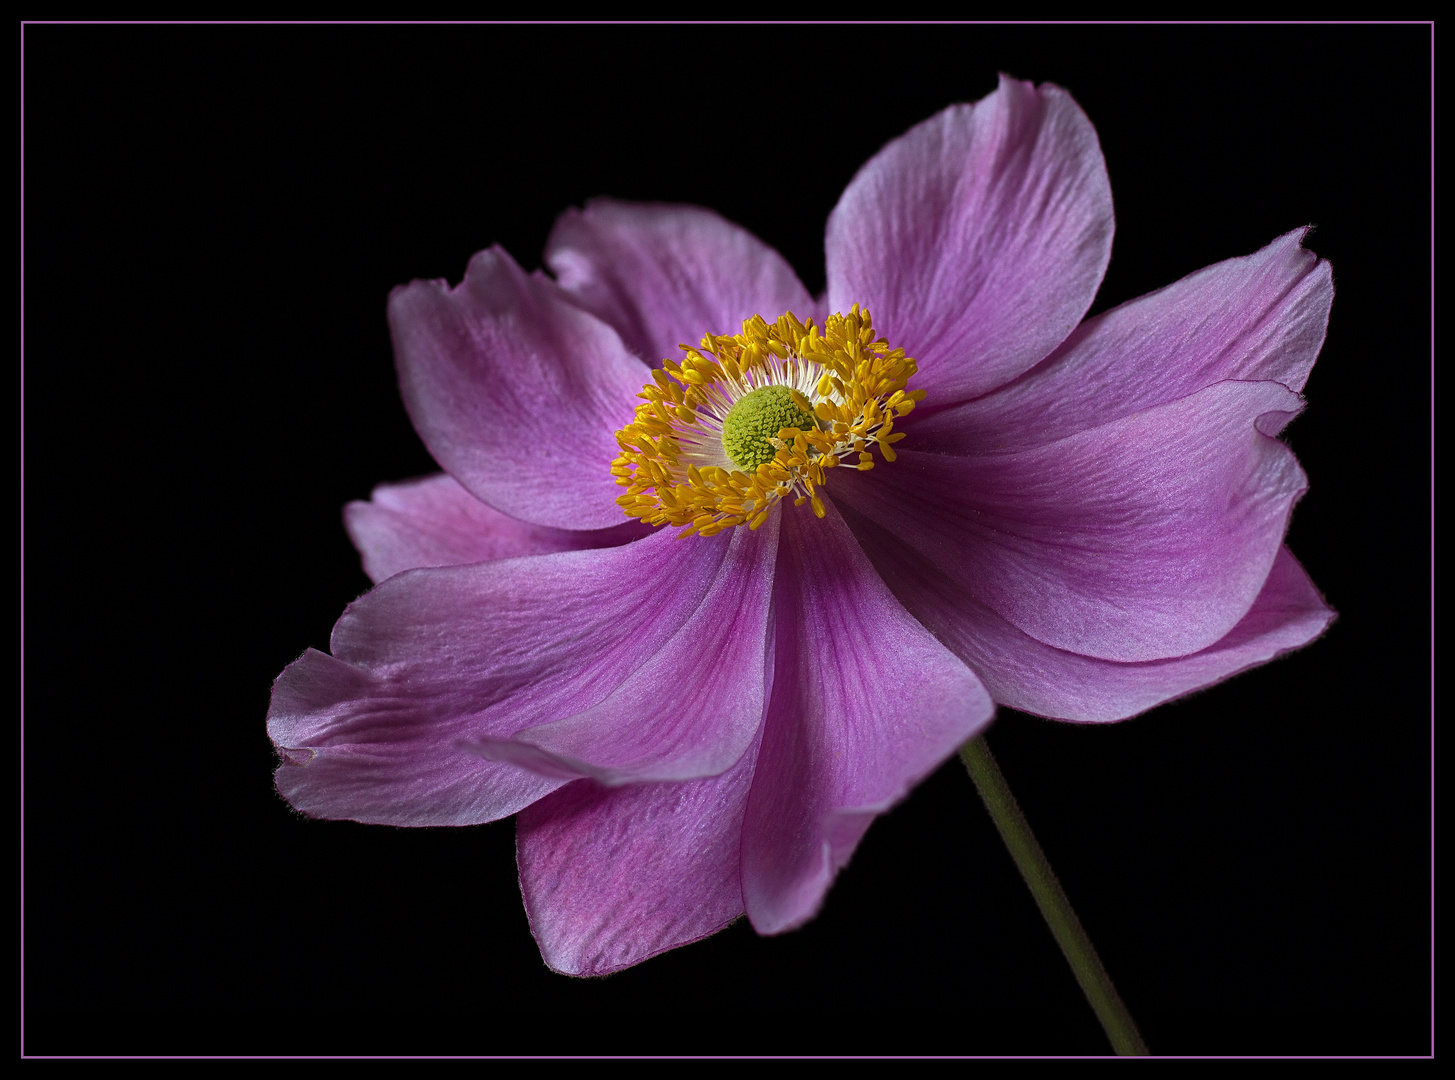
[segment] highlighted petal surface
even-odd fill
[[[1281,548],[1269,575],[1248,613],[1219,642],[1187,656],[1139,663],[1118,663],[1057,649],[1025,634],[874,524],[846,509],[845,517],[884,580],[913,615],[978,673],[997,703],[1043,716],[1077,722],[1104,722],[1124,719],[1215,683],[1309,643],[1327,628],[1334,616],[1292,554]]]
[[[1306,228],[1290,232],[1251,256],[1226,260],[1084,322],[1049,358],[1019,379],[979,399],[924,417],[907,418],[915,449],[932,452],[981,454],[1009,452],[1039,445],[1190,395],[1222,380],[1275,381],[1295,391],[1302,390],[1324,340],[1334,290],[1329,265],[1301,246]]]
[[[634,521],[606,529],[586,531],[555,529],[522,521],[494,509],[473,496],[448,475],[440,474],[397,484],[382,484],[374,488],[369,501],[351,501],[344,509],[345,528],[362,557],[365,572],[376,584],[404,570],[425,567],[460,565],[525,555],[616,546],[651,534],[650,528]]]
[[[620,524],[621,514],[614,500],[618,492],[602,462],[610,462],[618,451],[613,432],[631,412],[646,375],[643,365],[630,355],[613,329],[566,299],[552,281],[526,275],[504,252],[495,247],[474,257],[461,284],[452,290],[443,281],[418,281],[395,290],[389,300],[389,317],[403,397],[414,426],[439,464],[475,496],[517,519],[561,529],[598,529]]]
[[[904,610],[877,574],[831,503],[824,519],[784,510],[775,602],[775,661],[772,693],[747,808],[743,837],[743,892],[748,916],[761,934],[788,930],[812,917],[837,871],[845,864],[874,817],[886,810],[990,719],[994,706],[977,677]]]
[[[475,739],[466,745],[485,757],[517,764],[552,777],[590,776],[606,784],[690,779],[722,773],[740,759],[762,723],[770,665],[768,619],[778,542],[776,518],[758,530],[731,529],[716,575],[707,591],[670,639],[597,705],[571,717],[521,731],[512,739]],[[676,572],[665,564],[657,573]]]
[[[722,775],[680,783],[604,788],[587,779],[573,783],[523,810],[517,820],[517,851],[521,888],[531,928],[546,963],[556,971],[576,975],[604,975],[718,931],[744,912],[739,869],[743,813],[757,751],[753,748]]]
[[[853,179],[830,218],[826,239],[828,310],[846,310],[857,301],[870,311],[879,330],[920,362],[915,387],[928,391],[927,408],[936,409],[988,392],[1037,364],[1071,332],[1090,306],[1109,260],[1113,229],[1111,192],[1099,144],[1090,121],[1066,92],[1052,85],[1034,86],[1002,77],[998,90],[976,104],[952,106],[885,146]]]
[[[1125,662],[1184,656],[1218,642],[1244,617],[1262,588],[1282,541],[1293,504],[1307,486],[1292,451],[1272,437],[1302,405],[1297,395],[1277,383],[1222,382],[1181,400],[1037,448],[990,457],[955,457],[900,451],[895,484],[876,484],[868,473],[835,477],[835,496],[912,546],[976,598],[1029,635],[1063,650]]]
[[[560,785],[561,780],[483,759],[461,746],[472,739],[508,739],[523,729],[576,715],[603,701],[671,641],[710,591],[729,546],[728,536],[678,546],[668,532],[623,547],[560,553],[462,566],[409,571],[392,577],[346,609],[332,634],[332,657],[311,651],[284,671],[275,685],[268,730],[286,763],[276,773],[279,789],[297,809],[316,816],[403,825],[471,824],[508,815]],[[674,573],[657,572],[670,560]]]
[[[583,211],[569,210],[559,219],[547,245],[546,260],[564,290],[588,310],[617,329],[629,349],[651,366],[680,355],[680,343],[695,345],[705,333],[736,334],[744,320],[760,313],[770,320],[789,310],[806,319],[812,314],[809,295],[784,257],[746,230],[700,207],[664,204],[634,204],[599,198],[588,203]]]

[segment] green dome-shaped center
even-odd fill
[[[753,390],[737,401],[724,419],[722,441],[725,454],[740,469],[750,472],[773,459],[776,449],[768,440],[777,436],[781,429],[792,427],[809,432],[817,427],[813,416],[796,405],[787,386],[771,385]]]

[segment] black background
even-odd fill
[[[24,996],[26,1053],[1103,1053],[1107,1046],[958,763],[952,760],[871,830],[815,922],[787,936],[758,939],[746,923],[603,980],[550,974],[529,937],[515,879],[512,824],[416,831],[301,819],[274,793],[264,719],[271,680],[369,586],[340,524],[340,506],[380,483],[434,471],[399,402],[383,313],[388,289],[416,277],[460,278],[470,254],[497,241],[531,269],[558,212],[597,194],[710,205],[780,249],[814,292],[823,288],[822,225],[852,173],[889,138],[945,106],[990,93],[998,70],[1067,87],[1099,130],[1115,197],[1118,236],[1097,311],[1313,222],[1312,249],[1333,262],[1338,298],[1305,413],[1285,434],[1312,479],[1288,540],[1341,617],[1317,644],[1229,683],[1117,726],[1071,726],[1002,711],[990,742],[1150,1046],[1161,1053],[1424,1053],[1430,1048],[1430,31],[1428,27],[29,27],[24,28]],[[782,140],[806,148],[796,165],[765,167],[763,149]]]

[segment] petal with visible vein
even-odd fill
[[[878,576],[831,503],[824,519],[784,510],[775,599],[775,661],[772,691],[743,828],[743,886],[746,911],[759,933],[776,933],[799,925],[814,915],[835,874],[847,861],[874,817],[886,810],[990,720],[994,706],[977,676],[907,613]]]
[[[938,409],[983,394],[1013,379],[1045,358],[1073,329],[1088,310],[1107,267],[1114,226],[1110,186],[1096,132],[1068,93],[1052,85],[1035,86],[1002,77],[998,90],[974,105],[952,106],[887,144],[853,179],[830,217],[826,239],[829,310],[846,310],[856,302],[871,310],[876,330],[919,361],[914,387],[928,392],[925,410]]]
[[[1212,646],[1183,657],[1136,663],[1119,663],[1059,650],[1023,633],[876,525],[845,507],[843,513],[870,559],[908,611],[976,671],[997,703],[1041,716],[1076,722],[1105,722],[1126,719],[1168,701],[1209,686],[1315,640],[1335,618],[1296,559],[1283,547],[1250,610],[1229,632]]]
[[[959,457],[900,451],[893,484],[872,482],[878,474],[835,475],[834,496],[898,536],[977,598],[1027,634],[1063,650],[1127,663],[1186,655],[1214,645],[1242,619],[1261,590],[1282,542],[1293,504],[1306,488],[1306,479],[1291,451],[1272,436],[1302,406],[1298,395],[1277,383],[1228,381],[1190,396],[1019,454]]]
[[[1307,228],[1290,232],[1251,256],[1226,260],[1084,322],[1046,361],[1010,384],[976,400],[920,418],[913,414],[903,423],[915,449],[931,452],[981,454],[1010,452],[1044,444],[1189,395],[1222,380],[1273,381],[1300,392],[1324,341],[1334,289],[1329,265],[1301,246]]]
[[[285,763],[276,774],[279,789],[295,807],[311,815],[399,825],[471,824],[508,815],[559,786],[562,780],[481,758],[460,746],[471,739],[509,738],[523,729],[576,715],[604,700],[675,637],[711,589],[730,543],[726,535],[683,546],[668,531],[622,547],[508,559],[465,566],[411,570],[392,577],[347,608],[332,632],[332,657],[310,650],[275,682],[267,728]],[[674,573],[659,571],[670,560]]]
[[[674,636],[601,701],[577,715],[517,732],[513,738],[478,739],[465,744],[483,757],[513,763],[549,776],[588,776],[609,785],[646,781],[679,781],[722,773],[740,759],[760,726],[767,693],[768,617],[778,542],[776,515],[758,531],[734,528],[713,583]]]
[[[368,501],[352,501],[343,508],[346,531],[362,557],[364,571],[376,584],[404,570],[425,567],[460,565],[519,556],[617,546],[650,535],[652,528],[634,520],[606,529],[584,531],[555,529],[521,521],[484,504],[444,473],[409,481],[375,486]]]
[[[522,894],[531,928],[548,967],[573,975],[603,975],[640,962],[663,951],[698,940],[721,929],[744,912],[739,864],[743,814],[756,754],[752,746],[735,765],[721,775],[680,783],[605,788],[587,779],[573,783],[522,811],[517,820],[517,856]]]
[[[784,258],[750,232],[701,207],[666,204],[636,204],[596,198],[581,211],[569,210],[559,219],[547,245],[546,260],[564,290],[588,310],[617,329],[628,348],[649,365],[656,366],[665,358],[681,358],[680,343],[696,346],[705,333],[737,334],[744,320],[758,313],[770,322],[790,309],[803,319],[811,316],[812,299]]]
[[[619,451],[614,434],[632,415],[648,371],[626,349],[613,329],[571,302],[547,278],[527,276],[503,251],[494,247],[473,257],[461,285],[451,290],[443,281],[416,281],[391,293],[388,312],[403,398],[413,424],[437,462],[477,498],[520,520],[560,529],[598,529],[620,524],[622,516],[609,466]]]

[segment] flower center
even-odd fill
[[[621,450],[610,470],[627,492],[616,500],[626,514],[654,525],[686,526],[680,535],[711,535],[735,525],[761,526],[775,502],[792,495],[796,506],[808,501],[820,518],[826,511],[816,489],[825,484],[825,473],[855,457],[855,467],[863,472],[875,467],[870,448],[877,445],[885,461],[896,460],[892,444],[905,436],[893,431],[894,421],[910,412],[925,392],[904,390],[917,368],[915,361],[874,334],[869,313],[854,305],[849,314],[830,314],[822,331],[787,312],[770,325],[758,314],[745,321],[739,335],[705,335],[696,349],[686,345],[681,363],[666,360],[643,390],[634,420],[615,434]]]
[[[811,431],[817,428],[814,415],[793,401],[793,391],[784,385],[767,385],[751,391],[737,401],[728,412],[722,423],[722,445],[727,457],[742,470],[751,471],[773,460],[781,442],[779,432],[784,429]]]

